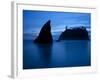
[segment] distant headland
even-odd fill
[[[65,40],[89,40],[89,37],[88,32],[84,26],[79,27],[70,29],[67,29],[67,26],[66,29],[64,32],[63,31],[59,37],[58,41]]]

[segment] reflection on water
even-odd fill
[[[83,66],[90,66],[91,62],[90,59],[91,61],[90,48],[90,41],[67,41],[55,42],[52,44],[35,44],[30,40],[24,40],[23,45],[23,69],[30,69],[43,68],[47,68],[62,67],[68,67]]]
[[[51,53],[52,49],[50,48],[52,48],[52,44],[44,44],[46,45],[42,44],[35,44],[36,48],[37,46],[38,52],[39,53],[41,53],[39,55],[41,56],[41,60],[39,61],[43,61],[43,65],[44,63],[43,67],[46,66],[44,67],[49,67],[50,66],[51,58]]]

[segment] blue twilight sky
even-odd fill
[[[40,30],[45,23],[49,20],[51,20],[51,28],[52,34],[55,33],[61,32],[64,31],[66,26],[68,26],[68,28],[73,27],[85,26],[89,28],[87,29],[90,29],[91,23],[91,14],[89,13],[84,13],[68,12],[57,12],[45,11],[41,11],[27,10],[23,10],[23,31],[24,33],[37,35],[40,31]]]

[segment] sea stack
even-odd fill
[[[82,26],[82,27],[75,28],[69,29],[68,30],[66,26],[66,30],[63,32],[61,34],[58,40],[58,41],[65,40],[89,40],[89,37],[88,32],[85,27]]]
[[[50,26],[51,21],[50,20],[46,22],[41,29],[39,35],[38,36],[34,41],[34,43],[52,43],[53,41],[53,40],[51,32],[51,24]]]

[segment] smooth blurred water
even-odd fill
[[[56,42],[53,42],[53,44],[36,44],[32,42],[34,41],[30,40],[24,40],[23,43],[23,69],[29,69],[44,68],[48,68],[63,67],[71,67],[86,66],[90,66],[91,64],[91,46],[90,41],[84,40],[79,40],[81,41],[77,40],[78,41],[73,40],[69,40],[58,42],[54,41]]]

